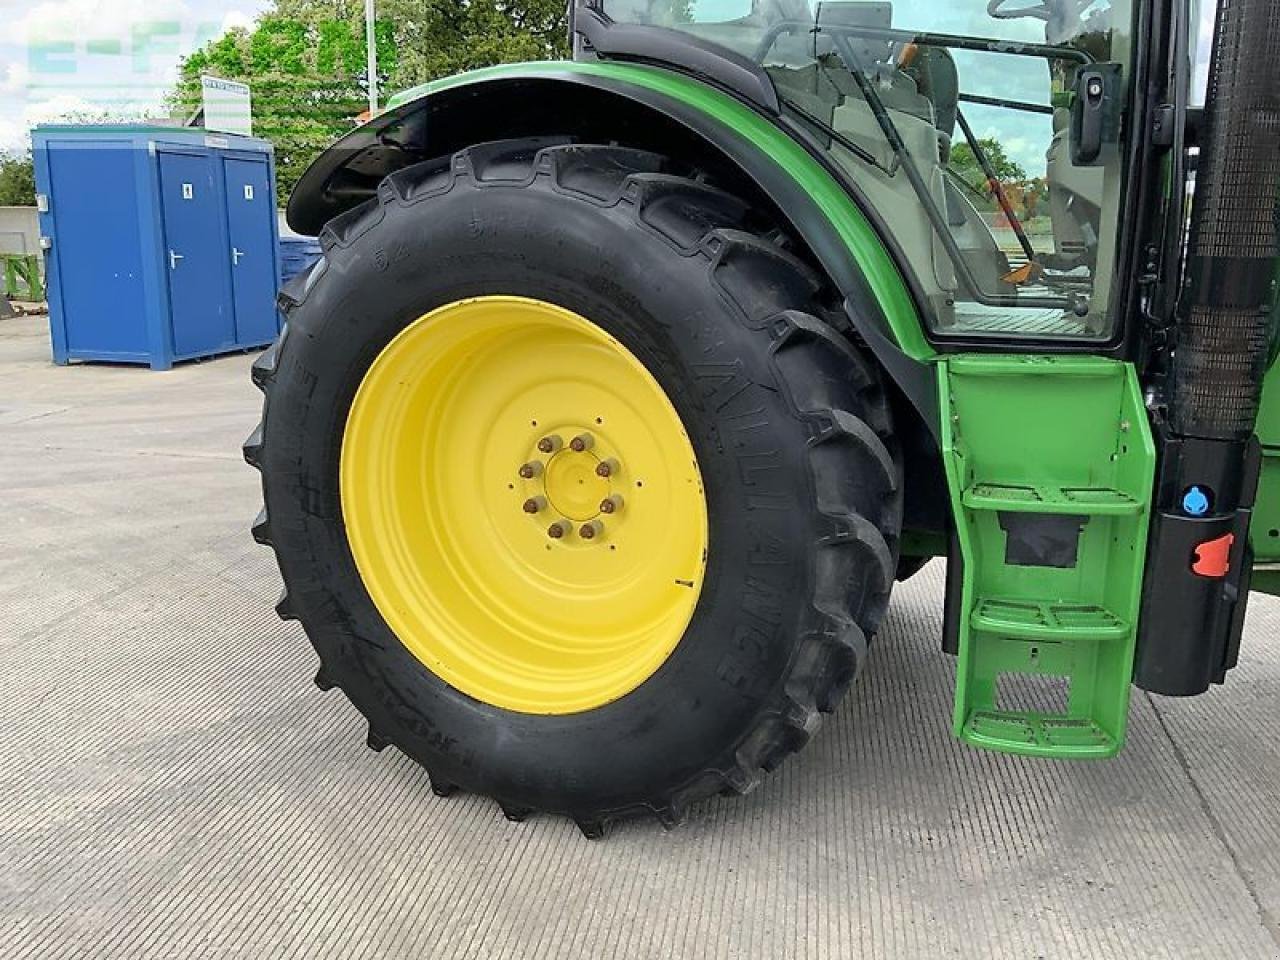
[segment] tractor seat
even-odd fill
[[[950,50],[942,47],[928,46],[914,46],[914,54],[901,69],[915,81],[918,92],[932,103],[935,124],[940,132],[950,140],[954,137],[957,124],[960,91],[957,68]]]

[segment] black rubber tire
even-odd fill
[[[896,577],[897,582],[902,583],[914,578],[918,574],[934,559],[933,557],[901,556],[898,562]]]
[[[263,422],[245,446],[246,459],[261,470],[266,506],[254,530],[258,541],[273,545],[287,589],[278,612],[301,622],[321,658],[320,687],[340,687],[368,721],[371,747],[395,746],[427,767],[437,794],[462,788],[494,797],[513,820],[535,810],[568,815],[591,837],[612,819],[649,811],[670,826],[691,801],[719,792],[746,793],[811,735],[850,684],[885,613],[896,570],[903,498],[888,405],[875,368],[821,317],[822,284],[741,201],[696,179],[672,175],[664,157],[627,149],[527,140],[486,144],[393,174],[370,202],[333,222],[321,235],[325,259],[282,296],[287,329],[253,369],[266,398]],[[425,669],[394,636],[365,591],[346,542],[337,468],[343,428],[355,392],[372,361],[403,327],[439,305],[481,294],[525,295],[557,303],[602,325],[640,358],[671,397],[698,454],[708,498],[711,546],[705,584],[689,630],[669,660],[637,690],[604,707],[570,716],[531,716],[470,700]]]

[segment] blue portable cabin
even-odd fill
[[[276,338],[280,322],[276,306],[280,272],[274,149],[265,141],[180,128],[133,126],[41,126],[32,131],[42,238],[46,246],[46,270],[54,362],[64,364],[78,360],[149,364],[154,369],[168,369],[176,362],[264,346]]]
[[[321,257],[323,253],[320,242],[315,238],[285,234],[281,236],[281,284],[282,288],[297,276],[311,268]]]

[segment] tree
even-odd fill
[[[1022,166],[1008,156],[1000,142],[994,138],[980,138],[978,144],[997,177],[1005,185],[1021,184],[1028,180],[1028,174]],[[952,147],[949,163],[951,170],[976,190],[985,194],[987,190],[987,177],[974,152],[967,142]]]
[[[353,128],[367,107],[368,89],[363,0],[276,0],[274,11],[261,18],[253,31],[234,30],[188,57],[181,66],[179,82],[169,101],[174,111],[188,117],[200,109],[202,73],[244,82],[253,88],[255,133],[275,143],[280,191],[285,198],[310,163],[330,143]],[[565,0],[378,0],[379,85],[385,90],[398,91],[451,74],[504,62],[547,59],[568,53]]]
[[[34,206],[36,202],[36,192],[33,163],[30,155],[14,157],[0,154],[0,206]]]
[[[355,125],[356,119],[367,107],[363,26],[357,36],[354,24],[331,19],[312,22],[275,13],[262,18],[253,31],[233,30],[182,61],[179,82],[170,97],[170,107],[184,118],[198,112],[202,102],[201,75],[211,75],[244,82],[252,86],[255,133],[275,143],[278,179],[282,198],[286,197],[316,155]],[[383,29],[379,40],[387,64],[395,64],[388,30]]]
[[[1022,202],[1023,212],[1026,220],[1031,220],[1040,215],[1048,212],[1049,186],[1047,178],[1041,178],[1028,179],[1023,185]]]
[[[568,55],[566,0],[421,0],[380,0],[379,16],[390,24],[398,55],[397,68],[391,73],[391,86],[403,89],[456,73],[501,63],[551,59]]]

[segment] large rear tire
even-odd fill
[[[280,615],[300,620],[321,658],[321,688],[340,687],[369,723],[370,746],[394,745],[424,765],[440,795],[461,788],[494,797],[513,820],[536,810],[568,815],[593,837],[612,819],[647,812],[674,824],[691,801],[719,792],[744,793],[808,739],[850,684],[884,615],[896,568],[902,504],[888,405],[876,371],[824,318],[823,284],[745,204],[652,153],[527,140],[487,144],[392,175],[370,202],[333,222],[323,234],[324,260],[282,297],[288,322],[280,340],[254,368],[265,397],[263,422],[245,446],[246,459],[262,471],[265,505],[254,535],[274,547],[286,587]],[[548,539],[546,521],[577,509],[562,483],[596,483],[556,442],[519,478],[551,421],[588,434],[585,452],[613,465],[619,515],[573,516],[564,537]],[[536,397],[493,400],[492,429],[473,431],[502,380],[496,369]],[[606,411],[639,410],[629,434]],[[520,379],[525,368],[545,371],[546,384]],[[631,572],[608,581],[609,563]]]

